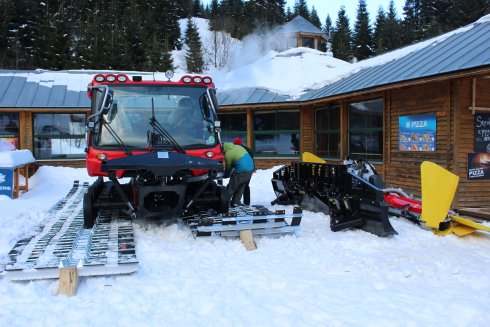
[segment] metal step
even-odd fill
[[[110,211],[106,210],[101,211],[92,229],[83,229],[83,196],[88,188],[88,184],[75,183],[67,196],[54,206],[50,213],[50,219],[31,236],[19,241],[9,253],[9,261],[5,265],[3,274],[7,280],[28,280],[52,278],[59,278],[59,267],[78,266],[78,276],[89,276],[133,273],[137,270],[137,263],[132,220],[127,216],[121,216],[117,210]]]
[[[257,205],[253,206],[242,206],[234,208],[230,208],[229,212],[220,214],[212,210],[203,211],[191,216],[184,217],[194,236],[207,236],[216,235],[226,237],[235,237],[240,235],[240,231],[247,230],[252,230],[253,235],[268,235],[272,234],[279,235],[291,234],[301,230],[300,225],[302,214],[302,208],[295,207],[292,214],[286,214],[284,210],[279,210],[272,212],[263,206]],[[290,220],[289,224],[286,220]]]

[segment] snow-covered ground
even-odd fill
[[[391,218],[391,223],[400,235],[390,238],[383,238],[358,230],[330,232],[329,217],[320,213],[305,212],[301,232],[296,235],[277,238],[256,238],[258,250],[247,251],[238,239],[200,238],[195,240],[185,225],[176,222],[165,226],[137,222],[135,228],[139,268],[136,273],[124,276],[82,278],[76,297],[53,296],[59,284],[56,280],[13,282],[0,278],[0,326],[284,326],[488,326],[490,306],[490,234],[478,233],[460,239],[454,235],[439,237],[403,219]],[[91,180],[83,169],[44,166],[30,180],[30,190],[14,200],[0,196],[0,262],[7,262],[7,255],[13,245],[47,217],[47,211],[70,190],[73,180]],[[274,195],[270,181],[274,169],[256,171],[251,182],[252,202],[269,207]],[[273,206],[290,211],[293,207]]]

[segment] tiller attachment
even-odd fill
[[[349,228],[358,228],[382,237],[398,234],[390,223],[388,217],[388,210],[389,206],[383,199],[384,194],[382,190],[360,177],[348,171],[347,166],[330,164],[306,162],[294,162],[289,166],[284,166],[273,173],[272,184],[277,197],[271,204],[300,205],[303,209],[312,211],[323,212],[330,215],[331,219],[330,227],[333,232]]]

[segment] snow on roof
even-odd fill
[[[304,33],[321,35],[326,38],[325,34],[320,29],[304,18],[302,16],[298,15],[290,21],[282,26],[283,27],[279,29],[278,33],[288,34],[297,33]]]
[[[23,165],[35,162],[36,161],[32,154],[30,150],[24,149],[25,150],[5,151],[0,151],[0,167],[5,168],[14,168]]]

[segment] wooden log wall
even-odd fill
[[[490,197],[489,193],[490,187],[490,180],[467,180],[467,155],[474,152],[475,131],[474,116],[469,108],[472,104],[472,90],[473,78],[461,78],[453,82],[455,91],[455,99],[454,103],[455,111],[454,127],[455,133],[454,143],[455,151],[455,172],[460,178],[457,196],[457,207],[490,207]],[[490,78],[476,78],[476,106],[490,108]]]
[[[389,186],[402,188],[406,192],[415,196],[420,197],[420,164],[426,160],[434,162],[447,169],[451,169],[452,164],[451,131],[451,120],[450,103],[451,85],[450,81],[443,81],[391,90],[385,94],[385,150],[384,162],[385,182]],[[428,114],[436,114],[437,123],[436,146],[436,152],[409,152],[399,151],[399,117],[404,116]]]

